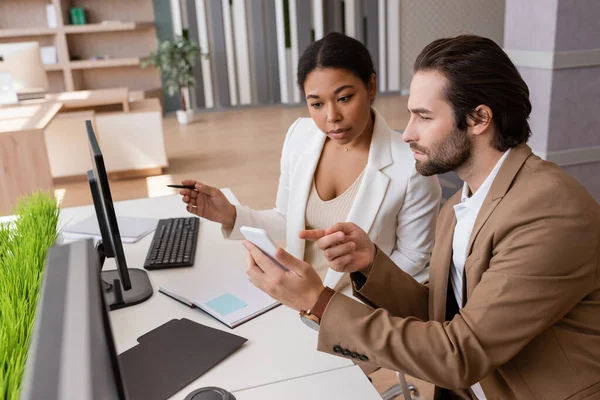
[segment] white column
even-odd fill
[[[345,6],[343,19],[345,20],[345,31],[346,35],[361,40],[357,36],[357,26],[358,0],[344,0]]]
[[[171,8],[172,14],[171,12],[173,26],[173,30],[174,36],[182,36],[183,32],[185,15],[184,14],[185,10],[182,5],[181,0],[170,0]],[[193,105],[190,97],[190,92],[188,88],[183,91],[183,95],[188,108],[192,109],[196,108],[194,103]],[[179,97],[179,93],[175,94]]]
[[[233,28],[237,69],[239,96],[239,101],[241,105],[251,104],[251,80],[249,56],[249,51],[245,2],[244,0],[233,0]]]
[[[173,27],[173,31],[176,36],[181,36],[183,27],[182,18],[182,9],[181,5],[180,0],[170,0],[171,8],[171,12]]]
[[[401,73],[400,54],[400,0],[387,0],[387,53],[388,81],[387,87],[388,91],[400,91],[401,87],[401,82],[400,77]]]
[[[236,67],[234,52],[233,32],[232,23],[232,12],[229,0],[222,0],[222,7],[224,30],[226,50],[227,65],[230,100],[230,105],[235,107],[238,103],[237,92]]]
[[[186,0],[179,0],[181,20],[181,31],[180,35],[182,35],[184,30],[189,28],[189,17]],[[187,105],[190,110],[195,110],[197,107],[196,97],[194,91],[187,88],[184,91],[184,97]]]
[[[386,13],[387,7],[386,0],[378,0],[378,36],[379,56],[378,87],[380,92],[387,92],[387,87],[387,33],[386,29],[387,23]]]
[[[275,0],[276,23],[277,39],[278,64],[279,70],[280,89],[281,101],[282,103],[286,104],[290,102],[290,98],[288,88],[287,61],[285,42],[285,32],[284,13],[283,0]]]
[[[324,7],[323,0],[312,0],[312,14],[313,24],[315,35],[315,40],[318,40],[324,37]]]
[[[199,35],[199,46],[202,53],[210,53],[210,49],[208,39],[208,25],[207,21],[205,0],[195,0],[196,4],[196,9],[197,23]],[[212,80],[212,73],[210,60],[200,56],[200,64],[202,71],[203,86],[204,90],[205,106],[207,108],[214,108],[214,98]]]
[[[294,103],[300,103],[300,92],[298,86],[295,84],[298,66],[299,56],[298,35],[297,12],[297,0],[289,0],[289,8],[290,14],[289,18],[290,22],[291,42],[291,77],[293,100]]]

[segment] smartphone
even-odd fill
[[[242,234],[245,238],[256,246],[266,255],[278,266],[283,270],[288,271],[286,267],[280,264],[275,258],[275,252],[277,248],[273,241],[265,230],[257,228],[245,226],[241,226],[240,230]]]
[[[169,184],[168,187],[184,189],[188,189],[193,190],[195,189],[195,185],[185,185]]]

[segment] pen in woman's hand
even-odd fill
[[[195,185],[186,185],[168,184],[170,185],[166,185],[169,187],[183,189],[187,189],[194,190],[196,189]]]

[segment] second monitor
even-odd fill
[[[102,271],[103,288],[106,301],[111,310],[122,308],[141,303],[152,296],[153,290],[146,271],[138,269],[128,269],[113,203],[103,157],[91,122],[86,120],[86,125],[93,168],[88,173],[88,179],[102,239],[96,246],[101,266],[105,258],[115,258],[117,270]]]
[[[44,93],[48,91],[48,81],[45,69],[40,56],[40,48],[38,42],[25,42],[21,43],[8,43],[0,44],[0,74],[4,73],[10,76],[9,80],[12,87],[5,90],[11,90],[22,99],[26,97],[42,97]]]

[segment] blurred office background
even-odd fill
[[[414,60],[423,47],[435,39],[467,32],[491,38],[505,49],[530,87],[532,105],[530,145],[539,156],[556,163],[582,183],[600,201],[600,1],[592,0],[105,0],[0,0],[0,44],[34,42],[40,46],[48,84],[46,97],[0,106],[0,215],[10,214],[18,195],[40,188],[54,191],[64,207],[92,204],[84,171],[91,168],[85,135],[84,120],[93,119],[105,156],[114,201],[178,193],[165,185],[193,177],[216,187],[230,187],[243,204],[256,208],[271,208],[274,204],[279,174],[279,157],[285,133],[296,118],[309,116],[295,82],[297,59],[309,43],[334,30],[360,39],[369,49],[376,65],[380,95],[374,104],[393,128],[401,132],[408,120],[406,106]],[[140,68],[140,62],[162,42],[184,34],[198,43],[202,53],[193,71],[198,85],[183,94],[195,115],[192,124],[179,124],[174,112],[181,108],[180,95],[168,96],[158,70]],[[396,381],[395,373],[382,370],[373,375],[373,382],[381,393]],[[462,185],[452,173],[440,178],[446,199]],[[431,393],[431,385],[411,379],[426,399]],[[76,21],[72,9],[84,9],[85,21]]]
[[[360,40],[367,45],[375,62],[380,93],[407,95],[411,80],[413,63],[420,50],[432,40],[461,33],[473,33],[491,38],[506,50],[530,87],[533,109],[531,117],[532,134],[530,145],[537,154],[560,165],[582,182],[595,197],[600,199],[600,134],[599,130],[600,88],[600,2],[589,0],[535,0],[524,2],[516,0],[403,0],[257,0],[253,1],[233,0],[172,0],[170,4],[162,3],[163,12],[170,13],[174,33],[186,28],[211,57],[197,65],[196,74],[199,83],[192,94],[193,104],[200,110],[208,110],[253,105],[301,103],[300,92],[295,84],[296,62],[307,44],[331,31],[341,31]],[[178,104],[174,102],[167,105],[167,111]]]

